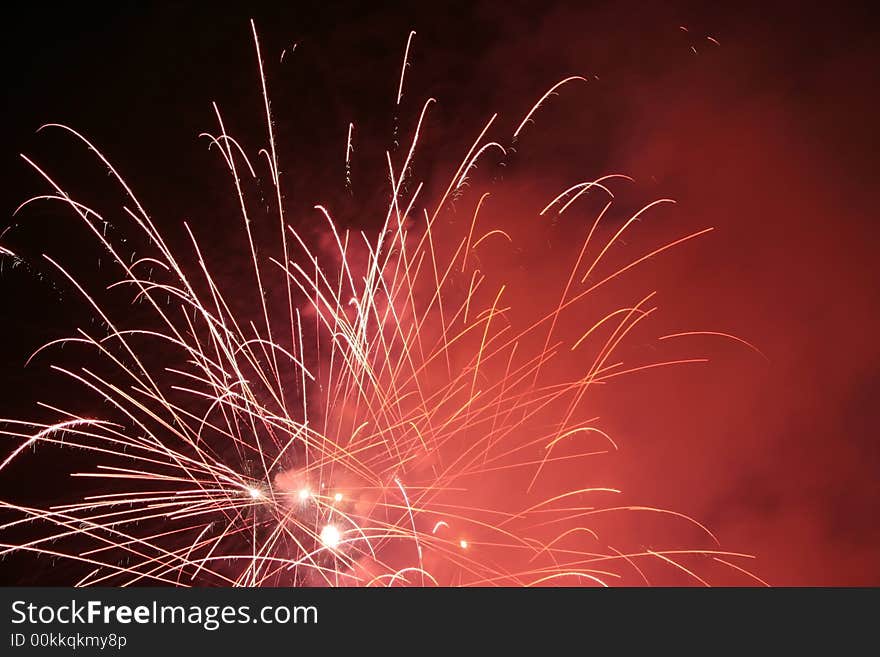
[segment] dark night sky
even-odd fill
[[[234,211],[215,155],[196,136],[215,127],[210,101],[218,102],[232,131],[255,151],[263,142],[262,110],[248,18],[255,17],[265,54],[291,216],[330,196],[346,222],[370,225],[357,208],[374,200],[380,150],[393,130],[394,99],[406,35],[417,30],[399,123],[407,132],[426,95],[441,100],[426,145],[440,163],[455,157],[494,110],[508,130],[551,83],[575,72],[599,76],[581,89],[571,89],[546,107],[522,143],[546,190],[615,171],[637,179],[640,198],[674,197],[679,205],[645,230],[654,239],[709,225],[717,229],[696,248],[686,248],[632,279],[632,289],[660,289],[663,320],[670,329],[728,330],[757,344],[770,361],[727,343],[700,338],[686,347],[714,361],[702,369],[643,376],[604,398],[609,429],[625,446],[613,474],[632,498],[685,512],[713,527],[728,547],[758,555],[755,571],[774,585],[880,585],[880,438],[878,434],[880,379],[876,197],[878,35],[868,8],[767,3],[708,10],[703,3],[459,3],[423,8],[357,3],[282,3],[227,10],[189,3],[116,2],[110,10],[89,9],[83,2],[60,9],[34,8],[6,19],[1,213],[4,226],[17,204],[46,188],[17,156],[22,151],[60,173],[88,198],[102,202],[102,175],[68,139],[34,132],[44,122],[61,121],[82,130],[109,154],[164,227],[174,234],[184,218],[213,238],[211,248],[221,256],[229,249],[219,216]],[[23,360],[35,347],[76,327],[83,312],[26,272],[1,275],[0,416],[26,417],[51,385],[45,362],[22,371]],[[33,210],[4,241],[24,254],[54,253],[83,268],[94,260],[70,255],[85,237],[48,210]],[[347,122],[355,120],[359,143],[353,173],[357,204],[340,195]],[[561,233],[548,239],[548,263],[571,242]],[[278,63],[281,50],[296,42],[297,50]],[[20,483],[6,480],[0,487],[5,496]],[[538,290],[543,264],[535,265]]]

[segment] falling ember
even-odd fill
[[[611,230],[605,226],[619,174],[550,189],[533,212],[536,221],[601,198],[602,209],[590,216],[577,260],[562,267],[560,289],[522,302],[513,294],[515,269],[503,258],[518,246],[516,233],[491,214],[495,190],[470,196],[493,157],[508,157],[546,100],[583,76],[566,77],[521,107],[503,135],[496,114],[483,124],[449,180],[435,186],[417,178],[413,161],[433,99],[427,99],[403,149],[386,151],[381,164],[389,186],[378,235],[352,231],[334,219],[333,202],[315,200],[313,213],[321,234],[298,230],[285,215],[274,123],[257,31],[252,24],[267,143],[252,155],[229,134],[216,104],[217,133],[205,137],[228,172],[238,206],[250,277],[245,294],[229,292],[215,275],[193,229],[184,225],[193,257],[174,251],[120,172],[86,137],[64,125],[45,126],[82,142],[128,198],[114,222],[81,202],[31,158],[22,157],[48,185],[48,192],[23,203],[57,203],[83,224],[121,272],[113,293],[127,289],[145,313],[119,314],[56,260],[45,257],[64,284],[79,294],[102,327],[47,344],[37,356],[67,344],[90,350],[79,366],[55,365],[104,416],[43,404],[57,416],[51,422],[1,421],[10,446],[0,463],[0,474],[35,451],[76,450],[89,464],[71,476],[101,487],[42,508],[11,500],[0,501],[0,557],[13,553],[66,559],[78,565],[76,585],[400,585],[531,586],[563,584],[651,583],[658,568],[703,584],[700,566],[725,567],[747,578],[746,555],[722,550],[710,529],[675,511],[615,502],[620,490],[590,480],[589,459],[618,449],[588,405],[589,393],[619,376],[704,360],[697,358],[625,360],[619,346],[656,311],[653,293],[619,303],[567,334],[560,323],[629,271],[711,229],[678,235],[617,265],[611,257],[636,225],[669,199],[654,201]],[[673,522],[687,533],[687,545],[622,547],[601,522],[613,514]],[[275,243],[264,249],[255,227],[268,201]],[[353,123],[349,123],[345,155],[346,200],[352,196]],[[149,245],[150,253],[129,254],[116,236],[128,230]],[[407,39],[394,107],[401,107],[413,33]],[[663,340],[688,336],[737,338],[721,331],[692,331],[664,335]],[[256,184],[272,187],[272,194],[253,198]]]

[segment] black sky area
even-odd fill
[[[382,202],[382,151],[397,132],[406,143],[424,98],[439,98],[425,146],[444,165],[464,151],[494,110],[508,132],[549,85],[570,74],[596,75],[586,92],[577,90],[541,111],[552,145],[530,144],[544,179],[570,182],[620,170],[644,180],[643,194],[680,196],[684,226],[718,225],[720,237],[706,252],[660,274],[656,286],[681,284],[682,308],[705,307],[694,318],[748,336],[767,352],[776,370],[721,361],[721,373],[670,389],[661,404],[671,409],[686,394],[704,402],[715,389],[717,400],[694,413],[680,449],[647,443],[624,468],[626,480],[660,506],[679,508],[720,529],[727,544],[759,555],[760,576],[778,584],[880,584],[880,451],[877,402],[880,389],[876,187],[880,95],[878,29],[869,4],[654,2],[481,2],[438,3],[296,2],[274,3],[39,3],[4,9],[4,33],[0,229],[15,224],[2,240],[33,264],[0,274],[0,417],[40,417],[35,401],[50,398],[57,384],[46,363],[23,368],[32,350],[90,320],[84,308],[54,283],[39,255],[51,252],[86,276],[98,253],[63,209],[33,206],[14,219],[15,207],[47,187],[18,155],[25,152],[89,200],[111,206],[106,175],[78,145],[61,133],[35,132],[43,123],[60,122],[82,131],[110,157],[175,244],[186,244],[180,223],[189,221],[228,278],[239,277],[223,221],[236,210],[219,159],[197,135],[217,128],[211,102],[216,100],[229,130],[254,152],[265,143],[263,108],[249,19],[255,19],[264,55],[289,216],[305,218],[319,199],[330,198],[343,225],[374,227],[376,215],[360,210]],[[24,465],[0,475],[0,498],[28,489],[31,499],[51,499],[66,489],[69,464],[41,460],[39,469]],[[343,160],[348,121],[356,122],[353,194],[346,193]],[[0,583],[41,581],[21,559],[0,563]],[[394,106],[404,47],[410,29],[416,31],[401,107]],[[618,428],[625,435],[647,430],[624,412]],[[711,440],[712,418],[724,424],[726,433]],[[669,481],[651,484],[649,472],[667,472]]]

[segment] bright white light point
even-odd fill
[[[342,500],[343,496],[341,493],[336,493],[334,496],[335,501],[338,502]]]
[[[253,487],[248,489],[248,492],[251,498],[257,500],[255,499],[260,499],[262,496],[262,492],[258,489]]]
[[[301,501],[305,501],[309,498],[310,494],[310,493],[309,489],[305,488],[304,488],[299,491],[299,498]]]
[[[335,526],[327,524],[321,531],[320,538],[323,545],[331,549],[335,549],[339,545],[340,539],[340,534],[338,529]]]
[[[468,547],[468,543],[466,540],[462,539],[463,540],[460,540],[459,544],[462,549],[467,549]]]

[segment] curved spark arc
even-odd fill
[[[534,115],[549,98],[554,95],[558,89],[570,82],[577,81],[587,82],[587,79],[578,75],[570,76],[558,82],[554,85],[536,102],[525,116],[514,132],[513,137],[514,141],[517,140],[520,134],[528,123],[529,123]]]
[[[653,559],[702,583],[706,580],[679,561],[696,554],[751,575],[729,560],[747,556],[715,549],[622,551],[602,545],[598,531],[580,523],[605,512],[642,511],[682,518],[714,538],[705,526],[686,516],[649,507],[589,504],[619,490],[606,486],[580,486],[535,497],[531,490],[545,469],[618,448],[610,435],[580,414],[587,390],[616,376],[703,358],[624,365],[617,355],[626,336],[653,312],[650,295],[606,314],[569,347],[554,335],[560,315],[600,286],[705,230],[678,239],[622,265],[595,283],[591,279],[621,235],[664,198],[646,206],[622,225],[596,255],[587,254],[611,200],[595,219],[557,304],[548,310],[537,309],[522,328],[510,323],[504,283],[496,285],[481,268],[476,249],[494,235],[515,242],[509,230],[483,225],[481,210],[489,192],[480,195],[463,235],[441,236],[440,214],[463,195],[484,152],[505,147],[488,136],[497,114],[486,122],[431,211],[419,197],[425,181],[411,181],[411,165],[431,99],[424,104],[402,164],[386,152],[390,198],[381,229],[374,238],[340,229],[326,203],[314,205],[332,237],[329,256],[285,220],[271,108],[257,30],[252,21],[269,147],[263,149],[275,195],[281,254],[265,269],[258,256],[244,180],[259,177],[241,144],[227,133],[217,105],[218,136],[206,135],[232,175],[258,296],[257,322],[240,313],[210,270],[194,232],[184,225],[195,255],[193,264],[179,261],[127,183],[100,151],[79,133],[60,125],[94,152],[134,205],[122,214],[157,252],[129,261],[99,227],[107,224],[101,214],[77,201],[35,163],[23,156],[54,191],[25,202],[60,201],[87,227],[123,274],[108,290],[134,289],[134,301],[149,307],[158,325],[127,328],[61,264],[46,256],[107,327],[103,337],[81,330],[38,351],[70,343],[94,350],[115,375],[85,362],[80,369],[53,367],[105,403],[113,420],[93,419],[45,404],[60,416],[53,424],[5,420],[2,435],[19,442],[0,463],[2,474],[33,450],[55,448],[81,451],[97,460],[71,476],[108,486],[100,493],[43,509],[1,501],[0,536],[26,533],[26,539],[0,542],[0,556],[17,552],[67,558],[90,570],[77,579],[81,585],[141,583],[257,585],[287,583],[347,586],[410,584],[431,585],[550,585],[565,581],[606,585],[622,573],[594,569],[598,562],[631,566],[647,581],[637,563]],[[530,473],[524,503],[512,508],[490,504],[474,493],[485,478],[515,469]],[[284,278],[290,343],[276,341],[265,292],[270,269]],[[600,341],[582,374],[568,381],[542,375],[559,354],[585,353],[588,338]],[[617,173],[567,188],[538,214],[558,205],[560,215],[593,187],[613,195],[605,183]],[[167,366],[152,370],[141,343],[152,339],[176,355]],[[586,79],[574,75],[556,84],[532,107],[513,135],[514,142],[544,102],[567,82]],[[413,31],[407,39],[397,98],[400,105]],[[345,162],[349,193],[353,124],[349,123]],[[417,562],[396,547],[415,542]],[[536,528],[557,525],[560,530],[548,538]],[[524,346],[540,331],[537,350]],[[315,340],[316,354],[308,353],[305,340]],[[139,273],[149,265],[159,276]],[[2,246],[0,256],[16,257]]]
[[[404,78],[408,62],[410,49],[413,37],[417,34],[413,29],[409,34],[407,39],[401,71],[396,104],[400,105],[403,93]]]

